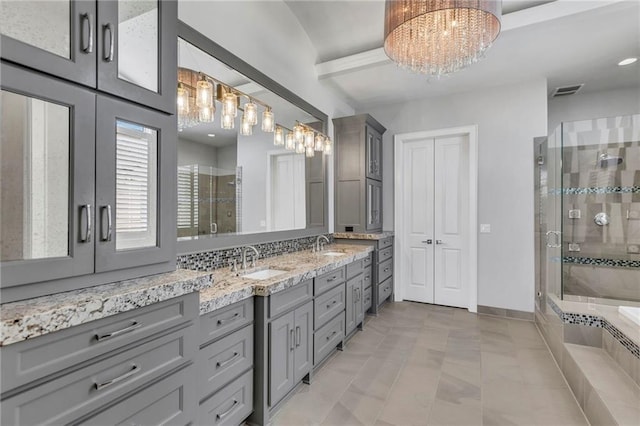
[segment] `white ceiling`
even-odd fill
[[[286,0],[288,6],[300,22],[317,51],[316,69],[323,83],[335,90],[357,109],[363,109],[369,106],[468,91],[478,88],[521,82],[538,78],[547,78],[549,90],[562,85],[585,83],[583,92],[628,87],[640,88],[640,63],[618,68],[617,62],[626,57],[640,56],[640,0],[617,1],[613,0],[503,1],[503,31],[482,61],[453,75],[438,79],[414,74],[396,67],[382,54],[384,7],[384,0],[370,0],[330,1]]]

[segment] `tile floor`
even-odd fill
[[[378,317],[368,317],[363,331],[356,334],[348,343],[345,351],[336,353],[315,375],[311,386],[302,385],[273,418],[274,425],[530,425],[588,425],[571,392],[532,322],[471,314],[467,310],[407,302],[386,305]]]

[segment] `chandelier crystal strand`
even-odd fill
[[[400,66],[413,72],[439,76],[455,72],[476,62],[483,57],[486,51],[494,42],[500,31],[501,21],[501,1],[487,0],[386,0],[385,9],[385,28],[384,49],[387,55]]]

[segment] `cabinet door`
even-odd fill
[[[382,180],[382,137],[377,131],[366,125],[366,160],[367,162],[366,177],[371,179]]]
[[[355,328],[357,324],[356,321],[356,316],[355,303],[357,299],[356,288],[357,279],[353,279],[346,282],[346,317],[345,332],[348,336]]]
[[[382,183],[379,181],[368,179],[366,181],[366,224],[365,228],[367,231],[382,230]]]
[[[2,58],[44,72],[93,87],[96,85],[96,1],[72,0],[39,1],[41,2],[21,1],[0,1],[0,31],[1,35],[0,50]]]
[[[40,74],[2,63],[1,69],[1,126],[2,142],[0,146],[1,169],[0,230],[1,235],[2,287],[6,287],[92,273],[94,269],[94,218],[95,95],[78,87],[45,77]]]
[[[294,382],[298,383],[304,376],[310,372],[313,362],[313,350],[312,346],[313,324],[313,302],[310,302],[305,305],[295,310],[295,340],[294,363]]]
[[[99,22],[98,27],[98,89],[174,114],[176,105],[177,63],[177,2],[173,0],[119,0],[115,1],[98,1]]]
[[[354,313],[355,321],[356,325],[361,324],[364,319],[364,305],[363,288],[364,284],[363,275],[361,275],[356,278],[355,277],[356,283],[354,287],[356,298],[354,302],[354,307],[355,315]]]
[[[127,103],[99,96],[97,101],[96,152],[96,272],[167,262],[175,255],[175,185],[177,124],[174,116],[156,112]]]
[[[269,325],[269,405],[273,406],[279,402],[295,385],[294,374],[294,359],[295,343],[294,312],[291,312],[273,321]]]

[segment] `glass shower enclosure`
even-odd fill
[[[537,270],[537,308],[544,311],[544,301],[547,296],[561,300],[617,305],[640,305],[640,114],[562,123],[549,137],[535,141],[537,162],[536,190],[537,248],[539,252]]]

